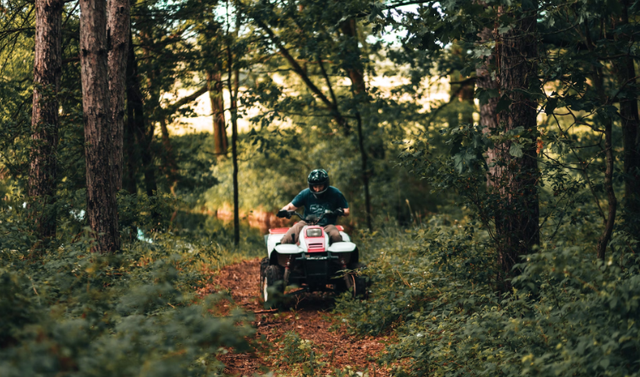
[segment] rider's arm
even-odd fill
[[[348,217],[350,213],[350,209],[348,208],[343,208],[344,215],[342,216],[347,217]]]
[[[280,210],[293,211],[295,211],[299,208],[290,203],[289,203]]]

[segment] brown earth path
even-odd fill
[[[255,352],[247,353],[229,353],[218,357],[226,366],[225,372],[237,376],[253,376],[271,370],[277,375],[293,376],[312,375],[323,376],[334,375],[336,370],[354,373],[358,371],[365,372],[361,375],[372,377],[387,377],[392,369],[375,364],[389,337],[358,337],[348,334],[343,325],[337,325],[338,321],[331,312],[334,300],[333,295],[317,293],[296,295],[289,306],[280,312],[264,310],[259,298],[259,258],[224,267],[217,275],[212,286],[206,288],[208,292],[228,290],[236,304],[247,311],[255,313],[255,325],[257,332],[254,342],[257,346]],[[286,358],[291,352],[291,345],[286,349],[285,334],[288,332],[295,332],[303,339],[308,341],[307,354],[311,348],[315,357],[312,364],[308,361],[295,363],[288,362]],[[290,334],[288,340],[292,339]]]

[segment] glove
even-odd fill
[[[285,218],[289,219],[291,218],[291,214],[286,210],[281,210],[275,215],[279,218]]]
[[[334,211],[334,213],[338,216],[344,216],[344,210],[341,208],[339,208]]]

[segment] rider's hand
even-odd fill
[[[285,218],[290,219],[291,217],[291,215],[289,211],[282,209],[275,215],[280,218]]]
[[[339,216],[344,216],[344,210],[341,208],[339,208],[335,210],[334,213]]]

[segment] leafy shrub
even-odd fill
[[[632,238],[620,233],[616,234],[612,243],[614,251],[605,264],[594,259],[591,237],[582,237],[582,245],[546,244],[519,265],[524,272],[514,280],[515,291],[502,295],[496,293],[491,278],[492,249],[487,246],[485,233],[475,231],[467,224],[445,225],[447,218],[432,218],[428,225],[407,232],[410,238],[399,232],[373,235],[365,242],[376,257],[371,259],[368,271],[374,281],[372,297],[365,302],[340,300],[336,309],[347,321],[352,331],[367,334],[395,331],[400,337],[381,361],[410,360],[409,374],[417,375],[454,376],[462,375],[545,376],[569,375],[580,376],[606,375],[617,376],[637,376],[639,372],[640,330],[637,321],[640,316],[640,276],[638,272],[639,260],[633,249],[635,244]]]
[[[192,232],[188,237],[158,232],[149,233],[147,242],[136,241],[124,244],[121,253],[112,256],[90,253],[92,242],[86,230],[75,236],[61,235],[56,246],[38,253],[28,247],[29,231],[16,225],[25,222],[26,211],[19,212],[5,208],[0,214],[0,224],[10,228],[0,246],[0,376],[66,375],[81,376],[138,376],[142,375],[191,376],[220,375],[224,366],[214,358],[220,347],[247,348],[245,337],[255,332],[248,323],[253,318],[236,310],[223,319],[210,315],[218,299],[230,300],[229,296],[211,295],[203,300],[194,293],[209,282],[203,271],[203,263],[218,262],[224,258],[222,245],[216,245]],[[236,258],[247,253],[238,250]]]

